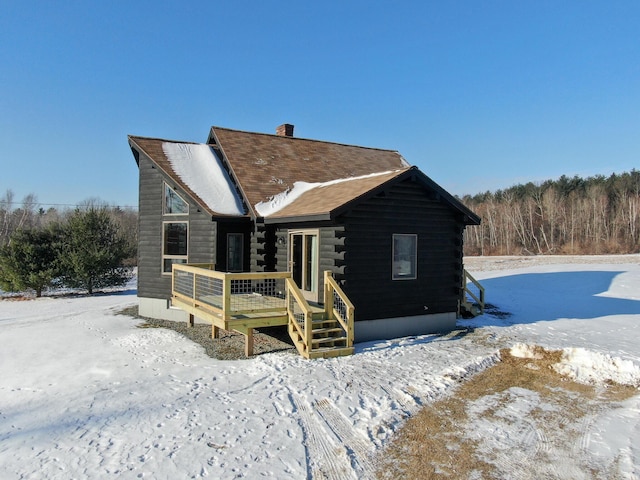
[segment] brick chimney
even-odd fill
[[[290,124],[282,124],[276,128],[276,135],[281,136],[293,137],[294,125]]]

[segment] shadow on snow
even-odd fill
[[[458,324],[505,326],[563,319],[581,319],[588,320],[611,315],[633,315],[640,314],[640,300],[617,298],[606,295],[617,276],[627,272],[605,271],[576,271],[574,272],[527,273],[482,280],[490,305],[484,315],[468,321],[463,320]]]

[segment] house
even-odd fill
[[[353,330],[356,342],[451,330],[461,309],[467,277],[463,267],[463,233],[466,225],[479,225],[480,218],[414,166],[410,166],[397,151],[362,147],[293,137],[293,125],[280,125],[274,135],[212,127],[205,144],[132,136],[128,140],[139,169],[139,220],[138,291],[141,315],[159,318],[185,320],[187,313],[173,307],[173,270],[187,272],[186,264],[206,265],[218,272],[288,272],[309,305],[323,305],[328,271],[355,309]],[[191,314],[200,315],[195,307]]]

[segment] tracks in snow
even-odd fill
[[[303,431],[306,451],[308,470],[307,474],[309,478],[315,479],[338,480],[352,478],[357,478],[352,468],[345,448],[336,442],[329,436],[311,407],[299,398],[293,396],[292,401],[300,417],[300,425]]]
[[[291,395],[292,402],[299,416],[300,425],[303,431],[308,465],[308,477],[314,479],[338,480],[347,479],[367,479],[375,477],[375,467],[371,457],[374,452],[373,445],[362,435],[358,433],[351,424],[329,400],[325,398],[315,402],[311,405],[296,395]]]
[[[353,383],[350,388],[356,392],[359,408],[354,406],[348,410],[353,417],[348,419],[343,410],[327,397],[309,401],[299,392],[287,386],[288,396],[293,408],[292,415],[296,417],[303,434],[308,478],[333,480],[342,479],[374,479],[376,472],[375,455],[384,442],[403,420],[419,411],[424,405],[438,398],[454,384],[463,380],[468,376],[497,362],[497,356],[492,355],[481,361],[477,361],[460,371],[430,378],[416,379],[403,379],[410,383],[403,387],[386,384],[372,372],[367,376],[349,375]],[[374,405],[385,411],[385,415],[372,422],[372,419],[381,412],[372,412],[367,408]],[[364,421],[365,431],[358,429],[359,418],[366,413],[372,416]],[[273,403],[278,415],[286,414],[286,409]],[[533,431],[530,435],[533,443],[539,432]]]

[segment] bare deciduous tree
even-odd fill
[[[469,227],[465,235],[465,254],[551,254],[556,253],[573,254],[640,253],[640,171],[633,171],[608,177],[600,176],[585,178],[564,176],[554,182],[550,180],[539,184],[518,185],[495,193],[487,192],[474,196],[465,196],[461,200],[482,218],[483,224],[477,227]]]

